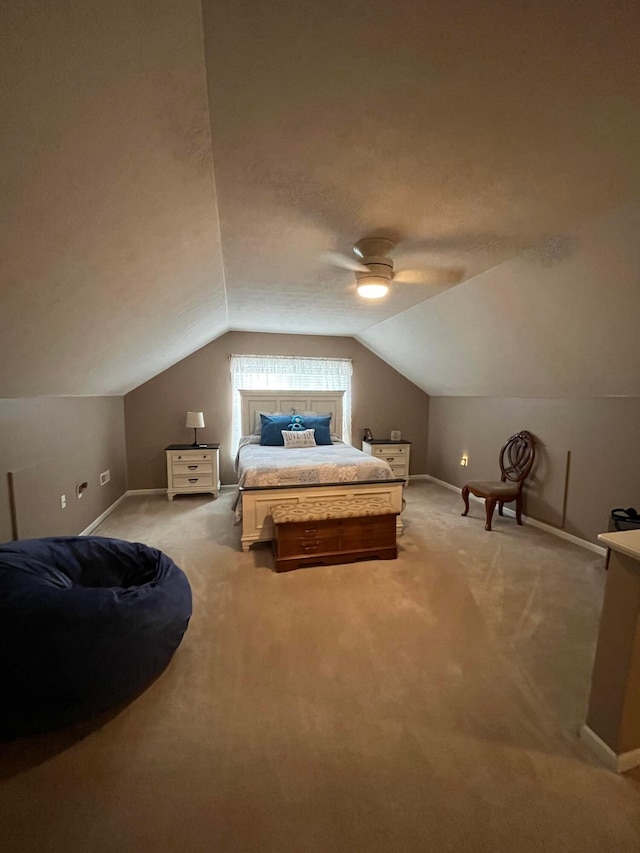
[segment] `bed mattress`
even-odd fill
[[[292,448],[261,446],[259,435],[241,439],[236,462],[239,488],[267,488],[277,486],[291,486],[311,484],[323,484],[394,479],[394,474],[386,460],[371,456],[343,442],[336,442],[330,445],[307,448]]]

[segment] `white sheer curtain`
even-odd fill
[[[231,355],[232,406],[232,447],[236,449],[240,438],[241,424],[241,406],[239,390],[309,390],[344,391],[343,404],[343,439],[350,444],[351,430],[351,386],[352,364],[350,359],[315,358],[279,356]]]

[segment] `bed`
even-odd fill
[[[343,441],[343,392],[270,391],[263,392],[240,390],[242,434],[236,458],[239,491],[235,506],[236,522],[242,524],[241,544],[243,551],[248,551],[252,543],[273,540],[274,534],[271,507],[278,504],[297,504],[310,501],[331,502],[337,499],[372,498],[385,499],[397,512],[397,534],[402,533],[403,479],[394,478],[393,472],[387,462],[364,453]],[[262,446],[257,432],[261,413],[279,413],[293,416],[311,413],[331,416],[331,445],[298,449]]]

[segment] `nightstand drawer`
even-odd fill
[[[395,478],[400,478],[400,477],[404,478],[408,475],[406,464],[391,464],[390,459],[389,462]]]
[[[182,451],[178,452],[174,451],[170,453],[171,459],[174,464],[179,462],[188,463],[210,461],[212,464],[214,456],[212,451],[195,451]]]
[[[407,457],[407,447],[400,445],[373,445],[373,455],[386,458],[393,457]]]
[[[207,474],[186,476],[186,475],[173,476],[173,487],[176,489],[182,489],[187,488],[192,489],[196,487],[207,487],[209,488],[214,486],[213,476],[211,472]]]
[[[190,461],[189,462],[183,461],[178,462],[174,461],[172,464],[172,470],[174,477],[181,475],[186,475],[190,476],[206,474],[206,473],[213,474],[213,462],[211,461],[204,462]]]

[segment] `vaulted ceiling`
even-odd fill
[[[72,0],[58,4],[29,1],[1,6],[1,120],[0,397],[124,393],[230,329],[354,336],[431,394],[571,396],[639,395],[640,334],[640,146],[640,11],[635,3],[494,0],[490,3],[353,0],[293,3],[213,0]],[[421,271],[423,283],[398,284],[379,302],[363,301],[355,292],[353,273],[326,263],[326,252],[349,253],[355,240],[373,234],[393,237],[395,268]],[[460,283],[447,283],[448,270],[459,271]]]

